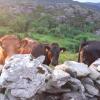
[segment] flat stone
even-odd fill
[[[90,70],[89,70],[88,66],[82,63],[80,63],[73,61],[66,61],[64,64],[56,66],[55,69],[60,69],[66,72],[68,71],[69,72],[70,71],[77,74],[78,77],[84,77],[90,74]]]
[[[82,78],[81,81],[83,85],[88,84],[94,86],[94,83],[92,79],[88,77],[84,78]]]
[[[98,59],[91,64],[90,67],[94,67],[99,73],[100,71],[100,58]]]
[[[98,96],[99,94],[99,90],[96,88],[88,84],[84,85],[84,86],[88,93],[94,96]]]
[[[90,68],[89,66],[90,72],[90,73],[89,77],[94,80],[98,80],[96,79],[100,78],[100,72],[98,72],[96,68],[91,66]]]
[[[62,96],[62,100],[86,100],[80,93],[76,92],[69,92],[71,93],[66,93]]]

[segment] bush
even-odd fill
[[[9,15],[4,13],[0,13],[0,26],[3,27],[3,26],[7,27],[9,25],[9,21],[11,20],[8,20],[12,17],[10,16]]]
[[[49,33],[47,28],[43,27],[39,27],[35,29],[35,32],[41,34],[48,34]]]
[[[28,16],[26,16],[22,15],[24,16],[20,15],[18,16],[16,16],[15,19],[12,20],[9,24],[10,28],[14,31],[12,32],[20,32],[20,33],[24,32],[28,32],[29,29],[31,24],[31,18],[28,18]]]

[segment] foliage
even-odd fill
[[[9,28],[13,30],[13,32],[28,32],[29,28],[30,30],[31,21],[31,17],[29,17],[26,15],[17,15],[16,17],[9,22]]]

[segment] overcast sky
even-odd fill
[[[86,2],[100,2],[100,0],[76,0],[74,1]]]

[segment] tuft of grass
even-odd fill
[[[59,61],[60,64],[64,63],[66,61],[78,61],[78,53],[74,53],[68,52],[67,51],[65,52],[60,54]]]

